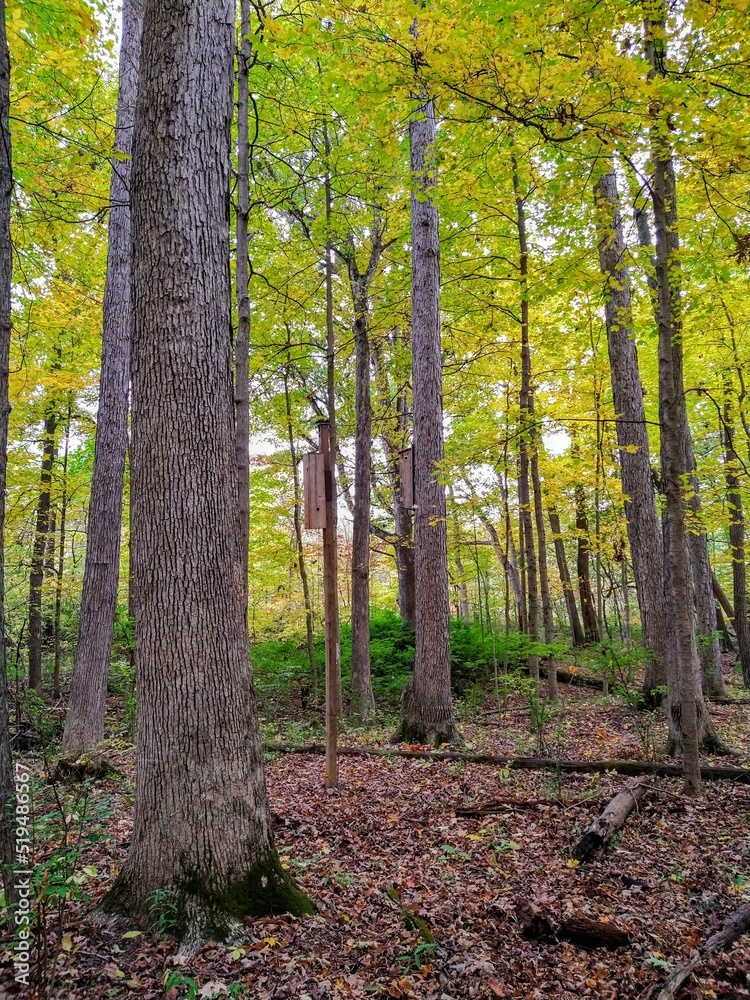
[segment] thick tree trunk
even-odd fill
[[[743,678],[746,687],[750,687],[750,622],[748,618],[747,595],[747,581],[745,557],[745,528],[743,504],[739,475],[740,464],[734,441],[735,420],[731,392],[731,380],[725,376],[723,425],[725,478],[727,490],[726,503],[730,515],[729,540],[732,559],[734,618],[734,626]]]
[[[592,643],[599,642],[600,638],[590,577],[590,551],[589,528],[584,489],[580,484],[575,486],[576,525],[577,535],[577,574],[584,633],[586,642]]]
[[[52,471],[56,450],[56,435],[58,420],[56,412],[50,408],[45,418],[42,441],[42,455],[40,477],[40,490],[37,504],[36,521],[29,582],[29,603],[28,661],[29,687],[39,693],[42,688],[42,668],[43,634],[42,606],[45,556],[47,548],[50,521],[51,487]]]
[[[9,734],[9,711],[6,662],[4,600],[4,529],[9,405],[8,396],[8,377],[11,328],[11,296],[12,250],[10,227],[12,187],[11,140],[9,128],[10,80],[10,62],[6,36],[4,0],[0,0],[0,867],[7,903],[16,903],[17,895],[11,871],[15,861],[15,786]]]
[[[128,437],[128,402],[131,311],[130,159],[137,89],[144,0],[124,0],[116,132],[116,153],[111,172],[108,258],[103,313],[103,331],[99,402],[82,597],[79,634],[62,746],[63,757],[74,759],[91,752],[104,738],[107,684],[118,592],[123,484]]]
[[[646,693],[666,683],[667,627],[665,617],[662,535],[655,499],[644,404],[633,327],[630,277],[626,259],[615,168],[611,167],[596,183],[594,189],[601,272],[606,281],[605,315],[613,397],[627,528],[636,590],[642,625],[643,643],[650,655],[644,680],[644,689]]]
[[[104,910],[147,921],[155,892],[168,892],[185,946],[192,949],[207,938],[224,939],[246,915],[285,911],[309,912],[311,906],[282,869],[273,843],[255,701],[249,664],[240,544],[237,535],[237,477],[234,442],[228,212],[233,75],[234,5],[227,0],[187,0],[178,6],[147,0],[134,142],[132,186],[133,285],[132,395],[132,538],[139,706],[134,832],[125,865],[103,903]]]
[[[445,489],[438,479],[443,448],[442,365],[440,329],[439,213],[429,194],[435,182],[432,149],[435,138],[435,111],[433,101],[422,99],[410,122],[411,171],[416,183],[411,198],[412,240],[412,370],[414,441],[416,640],[414,672],[402,695],[400,738],[408,741],[428,743],[454,742],[458,737],[452,705]]]
[[[310,668],[311,696],[315,704],[318,698],[318,672],[315,654],[313,612],[304,548],[302,529],[302,502],[299,472],[299,460],[296,447],[292,415],[291,393],[289,387],[289,372],[287,367],[284,374],[285,402],[288,437],[293,478],[294,500],[293,519],[297,552],[297,561],[303,593],[305,611],[306,643]]]
[[[351,681],[352,687],[352,709],[361,722],[367,724],[373,720],[375,708],[370,669],[370,551],[372,420],[370,389],[370,367],[368,275],[359,275],[353,256],[349,263],[349,274],[354,307],[355,375],[355,412],[356,416],[355,443],[354,508],[352,550],[352,583],[351,604],[352,638]]]
[[[570,626],[572,639],[575,646],[580,647],[585,645],[585,638],[579,615],[573,586],[568,565],[560,522],[559,515],[554,508],[549,508],[548,513],[550,528],[553,536],[557,565]]]
[[[236,268],[235,277],[238,324],[235,346],[235,449],[237,473],[239,532],[240,549],[243,554],[245,607],[248,601],[249,517],[249,345],[250,323],[249,274],[249,242],[248,231],[249,209],[249,75],[251,55],[250,28],[251,6],[250,0],[240,0],[240,34],[238,48],[238,127],[237,150],[238,177],[237,188],[238,201],[236,213]]]

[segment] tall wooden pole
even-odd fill
[[[326,767],[325,782],[327,787],[338,787],[337,737],[338,733],[338,713],[341,699],[339,661],[339,619],[336,540],[335,498],[333,484],[330,423],[322,420],[319,424],[319,442],[324,464],[326,525],[323,530],[324,576],[326,693]]]

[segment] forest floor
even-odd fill
[[[248,943],[238,947],[209,946],[185,961],[168,935],[102,929],[90,916],[125,856],[132,831],[134,751],[124,743],[114,760],[119,773],[85,786],[38,783],[35,788],[40,929],[35,957],[47,983],[34,991],[13,982],[10,947],[0,954],[0,995],[66,1000],[242,996],[262,1000],[389,997],[453,1000],[502,997],[515,1000],[654,997],[668,974],[740,904],[750,900],[750,786],[726,781],[706,782],[702,799],[684,799],[679,779],[652,779],[650,794],[609,847],[585,864],[572,860],[573,849],[584,828],[627,780],[616,774],[564,774],[554,771],[522,771],[458,762],[343,756],[338,789],[325,789],[321,756],[268,752],[267,779],[282,861],[318,907],[314,917],[247,920]],[[636,714],[617,699],[586,688],[561,686],[560,708],[540,725],[520,698],[512,697],[504,714],[485,715],[495,704],[463,706],[461,726],[466,751],[509,755],[540,753],[556,758],[660,758],[665,732],[654,714]],[[612,922],[628,931],[630,943],[615,950],[587,949],[554,938],[525,938],[516,910],[523,901],[534,901],[556,921],[580,914]],[[679,999],[750,997],[750,941],[746,938],[701,964],[677,995]],[[750,766],[750,706],[712,706],[719,732],[739,754],[706,762]],[[481,818],[456,818],[456,809],[500,800],[551,800],[536,806],[513,805]],[[343,744],[385,746],[388,729],[344,731]],[[279,743],[305,736],[302,726],[268,726]],[[44,764],[32,754],[25,762],[43,778]]]

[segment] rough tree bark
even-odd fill
[[[10,228],[11,199],[13,186],[9,121],[10,87],[10,62],[6,36],[4,0],[0,0],[0,641],[0,687],[0,866],[6,899],[11,904],[18,900],[11,873],[15,860],[15,810],[13,765],[9,733],[9,717],[4,618],[4,529],[9,405],[8,394],[9,353],[11,330],[11,296],[12,250]]]
[[[406,741],[428,743],[455,742],[458,738],[452,705],[449,620],[450,614],[448,582],[446,509],[445,488],[437,479],[439,465],[443,458],[442,365],[440,329],[439,213],[429,194],[436,181],[432,150],[435,138],[435,110],[433,102],[422,95],[409,125],[413,186],[411,198],[412,242],[412,360],[415,522],[416,642],[414,672],[402,695],[400,738]]]
[[[130,198],[131,154],[138,75],[144,0],[123,0],[115,156],[111,172],[108,258],[104,300],[101,370],[97,424],[78,643],[62,745],[62,755],[71,760],[90,753],[104,738],[106,692],[118,591],[123,484],[128,437],[128,400],[131,310],[130,287]]]
[[[249,270],[249,239],[248,232],[249,210],[249,75],[251,56],[250,27],[251,7],[250,0],[240,0],[240,34],[238,48],[238,121],[237,160],[238,168],[236,224],[236,265],[235,278],[238,324],[235,346],[235,457],[237,472],[238,504],[240,550],[243,554],[245,607],[248,600],[249,538],[249,349],[250,323]]]
[[[720,743],[703,697],[701,667],[696,638],[695,605],[699,630],[709,611],[701,595],[704,589],[696,574],[699,563],[691,549],[686,510],[693,500],[685,498],[683,482],[693,480],[691,492],[697,500],[694,458],[684,392],[682,351],[681,290],[678,219],[675,176],[668,121],[654,117],[652,129],[653,176],[651,190],[655,230],[656,301],[659,342],[659,414],[661,433],[661,461],[666,503],[664,530],[666,607],[668,625],[674,629],[674,640],[667,658],[667,717],[672,748],[683,748],[686,792],[694,795],[700,792],[699,750],[716,748]],[[664,18],[645,22],[645,51],[652,81],[666,57]],[[711,590],[710,615],[715,630],[715,606]],[[710,567],[702,567],[699,576],[707,575],[710,589]]]
[[[585,638],[579,615],[565,550],[559,515],[555,508],[550,508],[548,512],[549,524],[553,536],[557,565],[570,625],[573,644],[578,647],[585,646]]]
[[[282,869],[274,846],[248,652],[240,554],[234,432],[228,218],[235,9],[230,0],[183,0],[178,4],[146,0],[134,140],[132,184],[132,546],[139,705],[134,832],[125,865],[103,902],[104,911],[146,921],[156,892],[167,892],[175,907],[182,945],[190,951],[206,939],[225,939],[246,915],[312,909]]]
[[[688,537],[691,563],[691,572],[698,634],[707,638],[702,641],[699,650],[703,683],[707,693],[722,697],[726,692],[721,668],[720,647],[716,634],[717,628],[716,611],[712,587],[712,573],[709,557],[707,537],[703,528],[701,509],[700,488],[696,473],[696,462],[686,409],[681,420],[683,444],[686,456],[686,465],[690,472],[688,498],[691,527]],[[639,243],[645,247],[653,245],[647,212],[642,209],[636,212],[636,220]],[[648,281],[651,290],[655,321],[658,329],[659,319],[658,287],[656,279],[649,276]],[[669,208],[670,239],[674,242],[675,249],[679,249],[679,239],[676,213]],[[676,358],[681,370],[682,362],[682,346],[679,338],[675,343]],[[674,187],[674,170],[670,153],[667,157]],[[679,264],[673,274],[679,291]],[[649,57],[655,72],[652,52]],[[647,42],[646,48],[647,56],[650,50]]]
[[[730,515],[729,540],[732,557],[733,597],[735,614],[733,621],[744,684],[750,688],[750,622],[748,618],[747,595],[747,579],[745,557],[745,523],[739,471],[741,467],[734,440],[735,422],[731,380],[727,374],[724,381],[724,401],[722,426],[724,443],[726,494],[726,503]]]
[[[625,496],[625,514],[644,644],[650,654],[643,685],[645,694],[666,683],[667,628],[665,614],[662,533],[655,500],[644,406],[633,327],[630,276],[625,257],[625,249],[615,169],[613,165],[593,186],[598,231],[600,268],[605,280],[605,316],[622,485]]]
[[[354,515],[353,520],[351,614],[352,624],[352,656],[351,663],[352,711],[366,725],[374,719],[375,705],[371,680],[370,657],[370,534],[371,510],[372,418],[370,386],[369,289],[380,258],[381,246],[379,220],[375,218],[371,235],[371,250],[368,265],[364,272],[359,271],[353,247],[347,260],[347,266],[354,310],[355,373],[355,424]]]
[[[30,688],[38,692],[42,690],[42,669],[43,635],[42,606],[45,556],[47,548],[50,520],[52,468],[55,460],[58,417],[53,405],[49,403],[43,426],[40,487],[37,505],[36,522],[29,581],[28,679]]]
[[[61,632],[62,603],[65,563],[68,492],[67,476],[69,453],[71,417],[71,401],[69,399],[66,417],[61,477],[60,519],[55,588],[54,631],[54,653],[53,696],[56,700],[61,697],[62,637]]]
[[[531,382],[531,359],[529,337],[528,266],[528,245],[526,229],[525,198],[521,195],[516,157],[512,157],[513,180],[519,253],[519,266],[521,357],[520,414],[521,430],[519,445],[519,466],[518,491],[520,528],[523,538],[523,548],[528,600],[527,609],[526,632],[532,643],[539,640],[539,597],[537,579],[537,558],[534,540],[532,503],[530,483],[530,454],[533,448],[534,428],[533,401]],[[539,661],[535,654],[528,657],[530,675],[539,680]]]

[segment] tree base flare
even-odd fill
[[[177,938],[188,953],[193,953],[208,941],[229,942],[236,940],[245,917],[257,917],[290,913],[296,916],[311,915],[315,910],[314,904],[297,886],[274,852],[266,859],[258,863],[248,872],[223,887],[211,886],[199,872],[186,873],[171,886],[162,886],[144,895],[143,889],[136,886],[136,880],[124,869],[102,901],[101,912],[111,917],[125,917],[145,927],[155,927]]]

